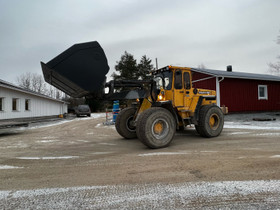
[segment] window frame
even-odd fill
[[[267,85],[258,85],[258,100],[268,100],[268,90]],[[259,89],[264,88],[264,96],[259,95],[261,94],[261,90]]]
[[[0,102],[1,100],[0,105],[0,112],[5,110],[3,109],[5,108],[4,105],[4,97],[0,97]]]
[[[12,98],[12,111],[19,111],[19,98]],[[14,107],[14,100],[15,102],[15,110]]]
[[[25,108],[25,111],[30,111],[31,109],[31,100],[29,99],[25,99],[25,106],[24,104]],[[27,106],[26,107],[26,105],[27,105]]]

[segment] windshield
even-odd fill
[[[170,90],[172,87],[172,72],[170,71],[167,71],[160,73],[154,76],[156,77],[154,79],[156,83],[156,88],[159,89],[162,87],[166,90]]]

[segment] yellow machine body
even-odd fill
[[[187,119],[193,117],[201,96],[203,96],[202,102],[201,100],[200,105],[201,106],[213,104],[216,104],[216,91],[212,90],[192,88],[192,73],[191,68],[186,67],[168,66],[168,71],[172,72],[172,83],[171,81],[172,86],[168,88],[161,87],[158,95],[156,101],[160,103],[163,103],[167,101],[171,101],[173,107],[182,119]],[[148,99],[144,99],[138,111],[138,114],[142,113],[144,110],[149,109],[152,105],[151,99],[147,98]],[[155,75],[162,70],[156,70],[154,73]]]

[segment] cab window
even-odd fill
[[[167,72],[163,72],[159,74],[155,75],[154,81],[156,82],[156,89],[158,89],[158,90],[162,87],[166,90],[171,90],[172,86],[172,71],[165,71]]]
[[[187,72],[185,72],[184,75],[184,88],[186,89],[190,89],[191,88],[190,79],[190,74]]]
[[[174,81],[174,85],[175,89],[182,89],[182,74],[181,70],[176,70],[175,75]]]
[[[165,90],[171,90],[172,86],[172,78],[173,74],[172,76],[172,71],[168,71],[163,73],[164,77],[165,86]]]

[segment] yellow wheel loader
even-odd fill
[[[116,119],[115,127],[118,133],[126,139],[137,138],[145,145],[150,148],[158,148],[167,147],[171,142],[177,130],[181,130],[190,125],[194,125],[197,132],[203,137],[216,137],[222,132],[224,121],[224,117],[220,108],[216,104],[216,92],[212,90],[192,88],[192,68],[172,66],[167,66],[163,68],[152,71],[150,80],[140,81],[131,80],[111,81],[106,83],[106,75],[109,70],[106,55],[98,42],[94,41],[86,43],[76,44],[71,47],[47,63],[41,62],[44,77],[47,82],[73,97],[89,97],[99,98],[102,100],[130,99],[135,101],[132,106],[121,110]],[[127,89],[122,91],[116,91],[116,88],[122,88]],[[104,88],[109,88],[109,92],[105,94]]]

